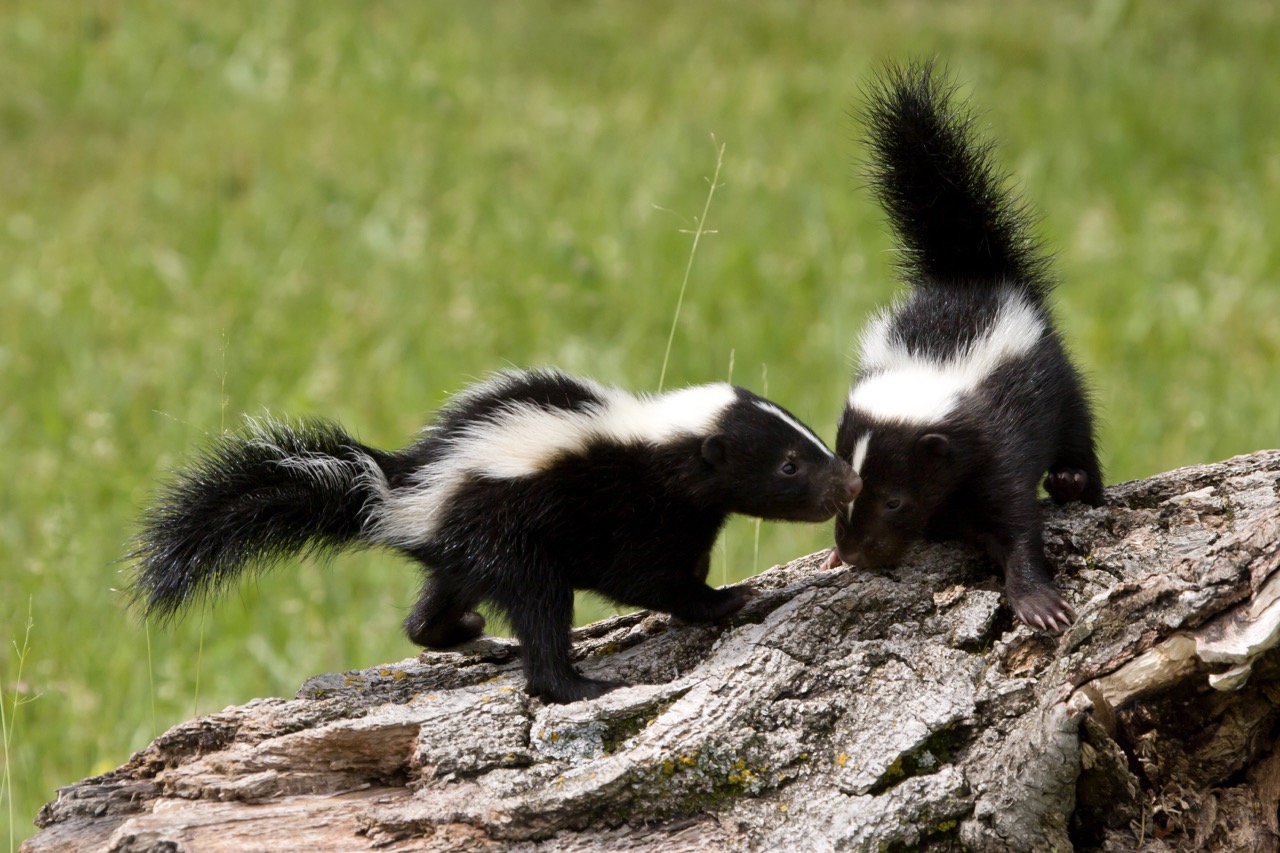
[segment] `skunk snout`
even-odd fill
[[[830,470],[829,490],[828,494],[833,507],[833,512],[843,511],[858,495],[862,490],[863,483],[861,477],[847,462],[837,459]]]
[[[905,549],[905,543],[896,538],[873,535],[852,541],[837,541],[836,550],[840,559],[847,565],[864,569],[878,569],[899,564]]]
[[[864,556],[859,549],[851,549],[836,547],[835,553],[843,564],[853,567],[859,567],[864,565],[866,561]]]
[[[851,530],[843,519],[837,515],[835,543],[829,560],[832,565],[844,564],[852,567],[864,569],[874,569],[895,564],[901,555],[902,545],[893,537],[886,537],[881,530],[868,533]]]
[[[862,481],[858,473],[846,465],[847,471],[841,484],[842,491],[839,503],[843,505],[847,505],[852,502],[862,490]]]

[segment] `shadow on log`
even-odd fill
[[[764,572],[747,582],[761,592],[730,625],[714,628],[673,624],[667,616],[641,612],[579,629],[574,645],[584,674],[636,683],[595,700],[553,707],[524,696],[515,644],[494,638],[372,669],[314,677],[291,699],[258,700],[176,726],[115,771],[64,788],[36,819],[42,830],[22,851],[305,851],[884,850],[1275,850],[1280,789],[1280,653],[1272,652],[1280,627],[1280,451],[1268,451],[1111,487],[1104,508],[1047,508],[1046,543],[1059,583],[1081,616],[1062,638],[1041,638],[1013,622],[985,561],[961,546],[929,546],[896,570],[820,570],[821,553]]]

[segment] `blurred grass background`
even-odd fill
[[[886,227],[856,176],[859,88],[881,60],[939,55],[972,94],[1006,167],[1043,217],[1042,232],[1058,253],[1060,321],[1097,391],[1104,462],[1113,482],[1275,445],[1280,425],[1277,224],[1280,219],[1280,35],[1272,2],[873,3],[523,4],[365,3],[73,3],[7,0],[0,21],[0,460],[0,681],[13,734],[9,752],[16,840],[57,786],[113,767],[173,722],[258,696],[291,694],[307,675],[401,659],[415,653],[397,625],[416,592],[416,570],[386,553],[291,565],[169,632],[149,631],[122,608],[120,555],[154,484],[206,435],[238,423],[241,412],[332,415],[373,445],[404,445],[448,394],[502,366],[552,364],[637,390],[654,390],[693,227],[716,161],[712,134],[727,150],[675,341],[667,387],[727,378],[773,396],[832,440],[857,330],[895,292]],[[735,522],[713,564],[713,580],[737,579],[826,544],[827,527],[764,525],[756,554],[754,523]],[[608,612],[588,599],[577,612],[583,622]],[[29,607],[32,645],[17,667]]]

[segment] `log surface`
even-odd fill
[[[311,678],[293,699],[260,699],[176,726],[116,770],[64,788],[36,819],[42,830],[22,851],[306,851],[927,850],[1275,850],[1280,792],[1280,655],[1280,450],[1263,452],[1110,487],[1105,507],[1046,508],[1046,548],[1079,621],[1060,638],[1044,638],[1013,622],[986,560],[959,544],[922,546],[891,570],[820,569],[823,553],[774,568],[746,581],[760,593],[725,627],[689,626],[645,611],[580,628],[574,644],[583,673],[634,684],[595,700],[553,707],[525,696],[515,643],[493,638],[383,666]]]

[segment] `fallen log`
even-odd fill
[[[665,615],[641,611],[578,629],[574,647],[584,674],[633,683],[599,699],[563,706],[545,705],[524,695],[515,642],[493,638],[371,669],[313,677],[290,699],[261,699],[175,726],[116,770],[63,788],[36,818],[41,830],[22,851],[307,851],[922,850],[1275,850],[1280,796],[1280,653],[1280,451],[1272,450],[1113,486],[1103,507],[1047,507],[1045,539],[1060,584],[1080,619],[1060,638],[1040,637],[1013,621],[985,559],[961,545],[922,546],[894,570],[821,569],[822,553],[768,570],[746,582],[760,592],[729,625],[715,627],[678,624]]]

